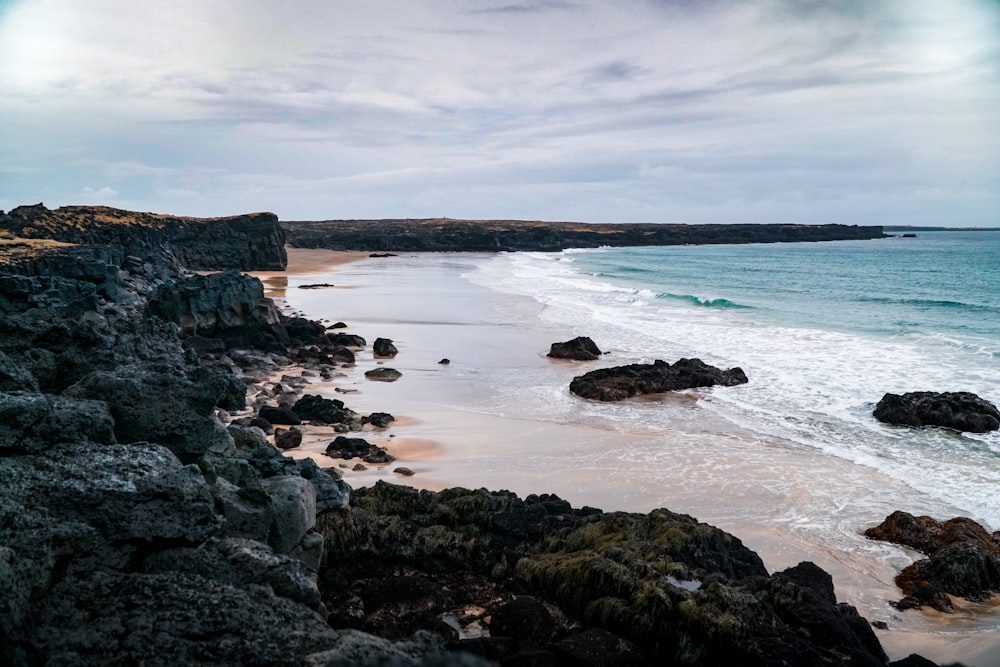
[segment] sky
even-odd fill
[[[49,206],[96,204],[182,215],[211,216],[267,210],[286,220],[403,217],[501,218],[605,222],[770,222],[1000,226],[1000,0],[412,0],[392,2],[381,0],[0,0],[0,209],[41,202]]]

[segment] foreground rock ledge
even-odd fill
[[[971,392],[911,392],[900,395],[888,393],[879,401],[873,413],[876,419],[885,423],[918,427],[929,426],[939,426],[966,432],[984,433],[1000,429],[1000,412],[995,405]]]
[[[659,508],[645,515],[574,507],[554,495],[518,497],[512,493],[454,488],[435,493],[379,482],[373,487],[355,490],[349,510],[321,515],[318,526],[327,547],[319,585],[334,628],[352,627],[390,637],[407,636],[416,629],[429,629],[453,640],[448,646],[454,651],[472,653],[506,665],[551,664],[694,665],[885,665],[888,661],[867,621],[851,606],[837,603],[831,576],[809,562],[769,576],[759,557],[732,535],[687,516]],[[556,662],[573,645],[597,640],[608,646],[627,647],[620,662]],[[460,640],[456,629],[439,621],[446,616],[461,619],[478,607],[478,619],[493,615],[489,636]],[[536,602],[517,597],[529,594]]]
[[[581,397],[603,401],[617,401],[644,394],[652,394],[714,385],[733,386],[747,383],[748,379],[742,369],[736,367],[726,371],[707,364],[696,358],[690,359],[679,359],[673,365],[658,359],[652,364],[635,364],[596,370],[574,378],[569,387],[571,392]]]

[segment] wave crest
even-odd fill
[[[738,309],[749,309],[753,307],[747,305],[741,304],[722,298],[707,298],[684,294],[677,294],[666,292],[657,293],[656,298],[678,300],[685,301],[694,305],[713,308]]]

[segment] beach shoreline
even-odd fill
[[[811,559],[834,576],[838,598],[855,605],[870,621],[888,622],[890,629],[876,632],[894,660],[920,650],[929,658],[946,662],[958,659],[983,667],[1000,664],[992,655],[997,646],[997,635],[983,632],[975,618],[991,609],[974,609],[947,619],[929,612],[894,612],[885,602],[902,597],[892,582],[893,574],[918,556],[898,548],[869,542],[871,552],[845,553],[809,541],[809,534],[755,520],[752,514],[726,516],[726,511],[713,511],[703,497],[719,492],[762,507],[791,492],[785,487],[762,493],[759,487],[709,474],[714,465],[723,467],[731,476],[761,475],[789,455],[780,446],[705,438],[717,461],[701,464],[693,458],[678,463],[693,470],[695,488],[678,495],[682,501],[650,502],[663,493],[615,494],[616,483],[596,483],[588,476],[622,469],[619,462],[604,462],[577,473],[564,462],[544,454],[544,447],[565,447],[567,442],[592,440],[595,430],[578,425],[531,423],[512,416],[483,415],[467,405],[463,410],[442,389],[443,384],[459,383],[474,393],[477,369],[468,367],[461,341],[450,329],[473,328],[469,322],[433,322],[440,312],[426,313],[431,323],[418,321],[405,307],[392,310],[382,284],[407,259],[356,263],[367,258],[365,253],[290,249],[285,283],[273,275],[265,285],[284,307],[297,310],[313,320],[334,317],[348,321],[351,331],[369,337],[387,332],[402,348],[397,360],[374,360],[367,351],[359,355],[359,370],[349,371],[346,377],[311,387],[363,413],[384,409],[407,417],[407,422],[362,434],[400,459],[389,466],[369,466],[362,473],[343,469],[345,482],[365,487],[381,480],[435,491],[452,486],[507,488],[519,494],[554,492],[576,505],[589,504],[607,510],[649,511],[660,506],[690,514],[735,535],[760,554],[771,572]],[[339,465],[321,454],[329,433],[307,435],[301,448],[285,452],[297,458],[312,457],[323,467]],[[401,368],[404,378],[390,385],[363,381],[360,369],[375,363]],[[338,288],[319,296],[316,290],[290,292],[297,278],[326,274]],[[424,335],[434,329],[460,360],[453,368],[433,366],[441,351],[440,340],[427,351]],[[616,430],[577,457],[587,462],[605,457],[600,448],[613,449]],[[542,329],[530,335],[520,330],[525,347],[537,348],[556,333]],[[512,454],[493,463],[482,451],[511,446]],[[765,452],[753,465],[733,454],[733,441],[741,453]],[[560,365],[544,358],[540,349],[530,368]],[[352,317],[353,306],[364,299],[377,304]],[[417,473],[407,478],[391,471],[400,464]],[[497,469],[518,458],[524,462],[524,469]],[[440,257],[453,274],[460,258]],[[826,460],[832,471],[851,464],[842,461]],[[496,363],[499,357],[486,354],[483,364]],[[508,336],[498,346],[508,346],[517,336]],[[522,440],[520,450],[504,440]],[[318,303],[339,302],[344,305],[319,307]],[[336,386],[356,393],[332,393]],[[429,284],[432,299],[438,283]],[[357,286],[349,295],[339,289]],[[517,312],[531,318],[530,308]],[[391,291],[406,291],[396,283]],[[563,364],[571,373],[575,366]]]

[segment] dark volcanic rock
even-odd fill
[[[278,424],[283,425],[300,425],[302,421],[301,417],[290,408],[278,406],[271,406],[265,405],[258,410],[259,417],[274,425]]]
[[[588,337],[578,337],[569,341],[560,343],[553,343],[547,356],[554,358],[581,360],[585,361],[599,359],[602,353],[593,340]]]
[[[274,436],[275,444],[279,449],[284,450],[295,448],[300,446],[302,442],[303,436],[300,430],[279,428],[275,430]]]
[[[621,637],[600,628],[592,628],[571,635],[555,644],[553,648],[560,657],[563,663],[575,665],[579,667],[637,667],[644,664],[644,653],[641,648]]]
[[[319,344],[328,342],[326,337],[325,328],[322,324],[308,319],[297,317],[287,317],[281,316],[281,323],[285,330],[289,339],[294,342],[303,345]]]
[[[394,357],[398,352],[397,348],[394,345],[392,340],[384,338],[376,338],[373,344],[373,352],[375,356],[384,357]]]
[[[257,278],[233,270],[220,273],[193,276],[165,283],[154,291],[149,300],[149,313],[178,324],[180,337],[196,335],[226,340],[228,346],[278,350],[288,341],[288,335],[281,323],[279,315],[272,301],[264,297],[263,286]]]
[[[354,365],[356,362],[356,358],[353,352],[348,347],[340,346],[334,349],[330,354],[331,361],[349,365]]]
[[[493,610],[489,626],[491,636],[539,641],[543,642],[549,639],[555,627],[555,623],[551,614],[540,601],[530,596],[520,596],[511,601],[500,606]]]
[[[325,455],[335,458],[341,458],[348,460],[356,457],[362,459],[365,463],[375,464],[390,463],[396,459],[390,455],[382,448],[377,446],[362,438],[339,436],[326,447]]]
[[[724,370],[708,365],[698,359],[680,359],[672,365],[658,359],[652,364],[634,364],[592,371],[573,379],[570,385],[571,392],[582,397],[604,401],[617,401],[638,395],[717,385],[732,386],[747,383],[746,374],[739,368]]]
[[[392,382],[402,377],[402,373],[394,369],[385,367],[379,367],[365,372],[365,377],[370,380],[388,382]]]
[[[868,537],[910,547],[926,555],[927,559],[918,561],[905,568],[894,580],[907,597],[901,604],[904,609],[929,604],[943,611],[952,611],[950,602],[941,592],[974,600],[983,600],[1000,591],[1000,533],[991,533],[970,518],[960,517],[941,522],[927,516],[914,516],[898,510],[892,514],[880,525],[868,529],[863,533]]]
[[[374,412],[360,419],[362,424],[371,424],[378,428],[387,428],[391,422],[395,421],[394,416],[388,413],[380,412]]]
[[[302,419],[325,424],[348,423],[358,421],[358,414],[346,407],[343,401],[325,398],[319,395],[311,395],[307,394],[298,400],[291,409],[296,414]]]
[[[327,337],[330,343],[336,346],[363,348],[367,345],[366,339],[358,335],[342,333],[328,333]]]
[[[114,423],[106,402],[88,400],[77,400],[65,397],[18,392],[12,394],[0,393],[0,454],[39,452],[58,443],[90,442],[109,444],[115,443]]]
[[[940,426],[968,432],[983,433],[1000,429],[1000,412],[995,405],[970,392],[911,392],[901,395],[886,393],[878,403],[873,413],[876,419],[885,423],[918,427],[925,426]]]
[[[327,579],[320,585],[325,597],[351,585],[343,577],[354,568],[388,573],[403,567],[442,577],[459,572],[479,573],[557,607],[570,623],[603,628],[646,651],[646,664],[723,665],[884,665],[885,656],[851,606],[835,604],[829,577],[810,564],[770,578],[760,559],[734,537],[687,516],[656,509],[646,515],[578,509],[553,496],[530,496],[522,500],[512,493],[450,489],[435,493],[378,482],[375,486],[356,490],[350,511],[323,515],[318,523],[328,545]],[[513,659],[514,647],[496,645],[494,639],[468,645],[479,654]],[[522,657],[531,651],[541,660],[548,649],[524,645]],[[507,600],[493,602],[494,611]]]
[[[284,270],[287,263],[284,232],[273,213],[257,213],[217,218],[189,218],[128,211],[100,206],[66,206],[51,210],[40,204],[18,207],[10,211],[2,226],[19,237],[51,239],[70,243],[115,247],[124,255],[134,256],[143,261],[163,262],[169,260],[192,270],[217,270],[230,268],[248,271],[257,270]]]
[[[232,439],[214,413],[214,407],[233,408],[243,407],[229,401],[243,399],[244,385],[230,374],[213,374],[218,382],[213,384],[203,368],[182,369],[170,364],[139,363],[109,371],[95,371],[64,391],[65,396],[80,399],[100,400],[106,403],[114,420],[115,435],[118,442],[126,443],[143,441],[156,442],[167,446],[184,462],[189,463],[208,453],[223,453],[232,446]]]

